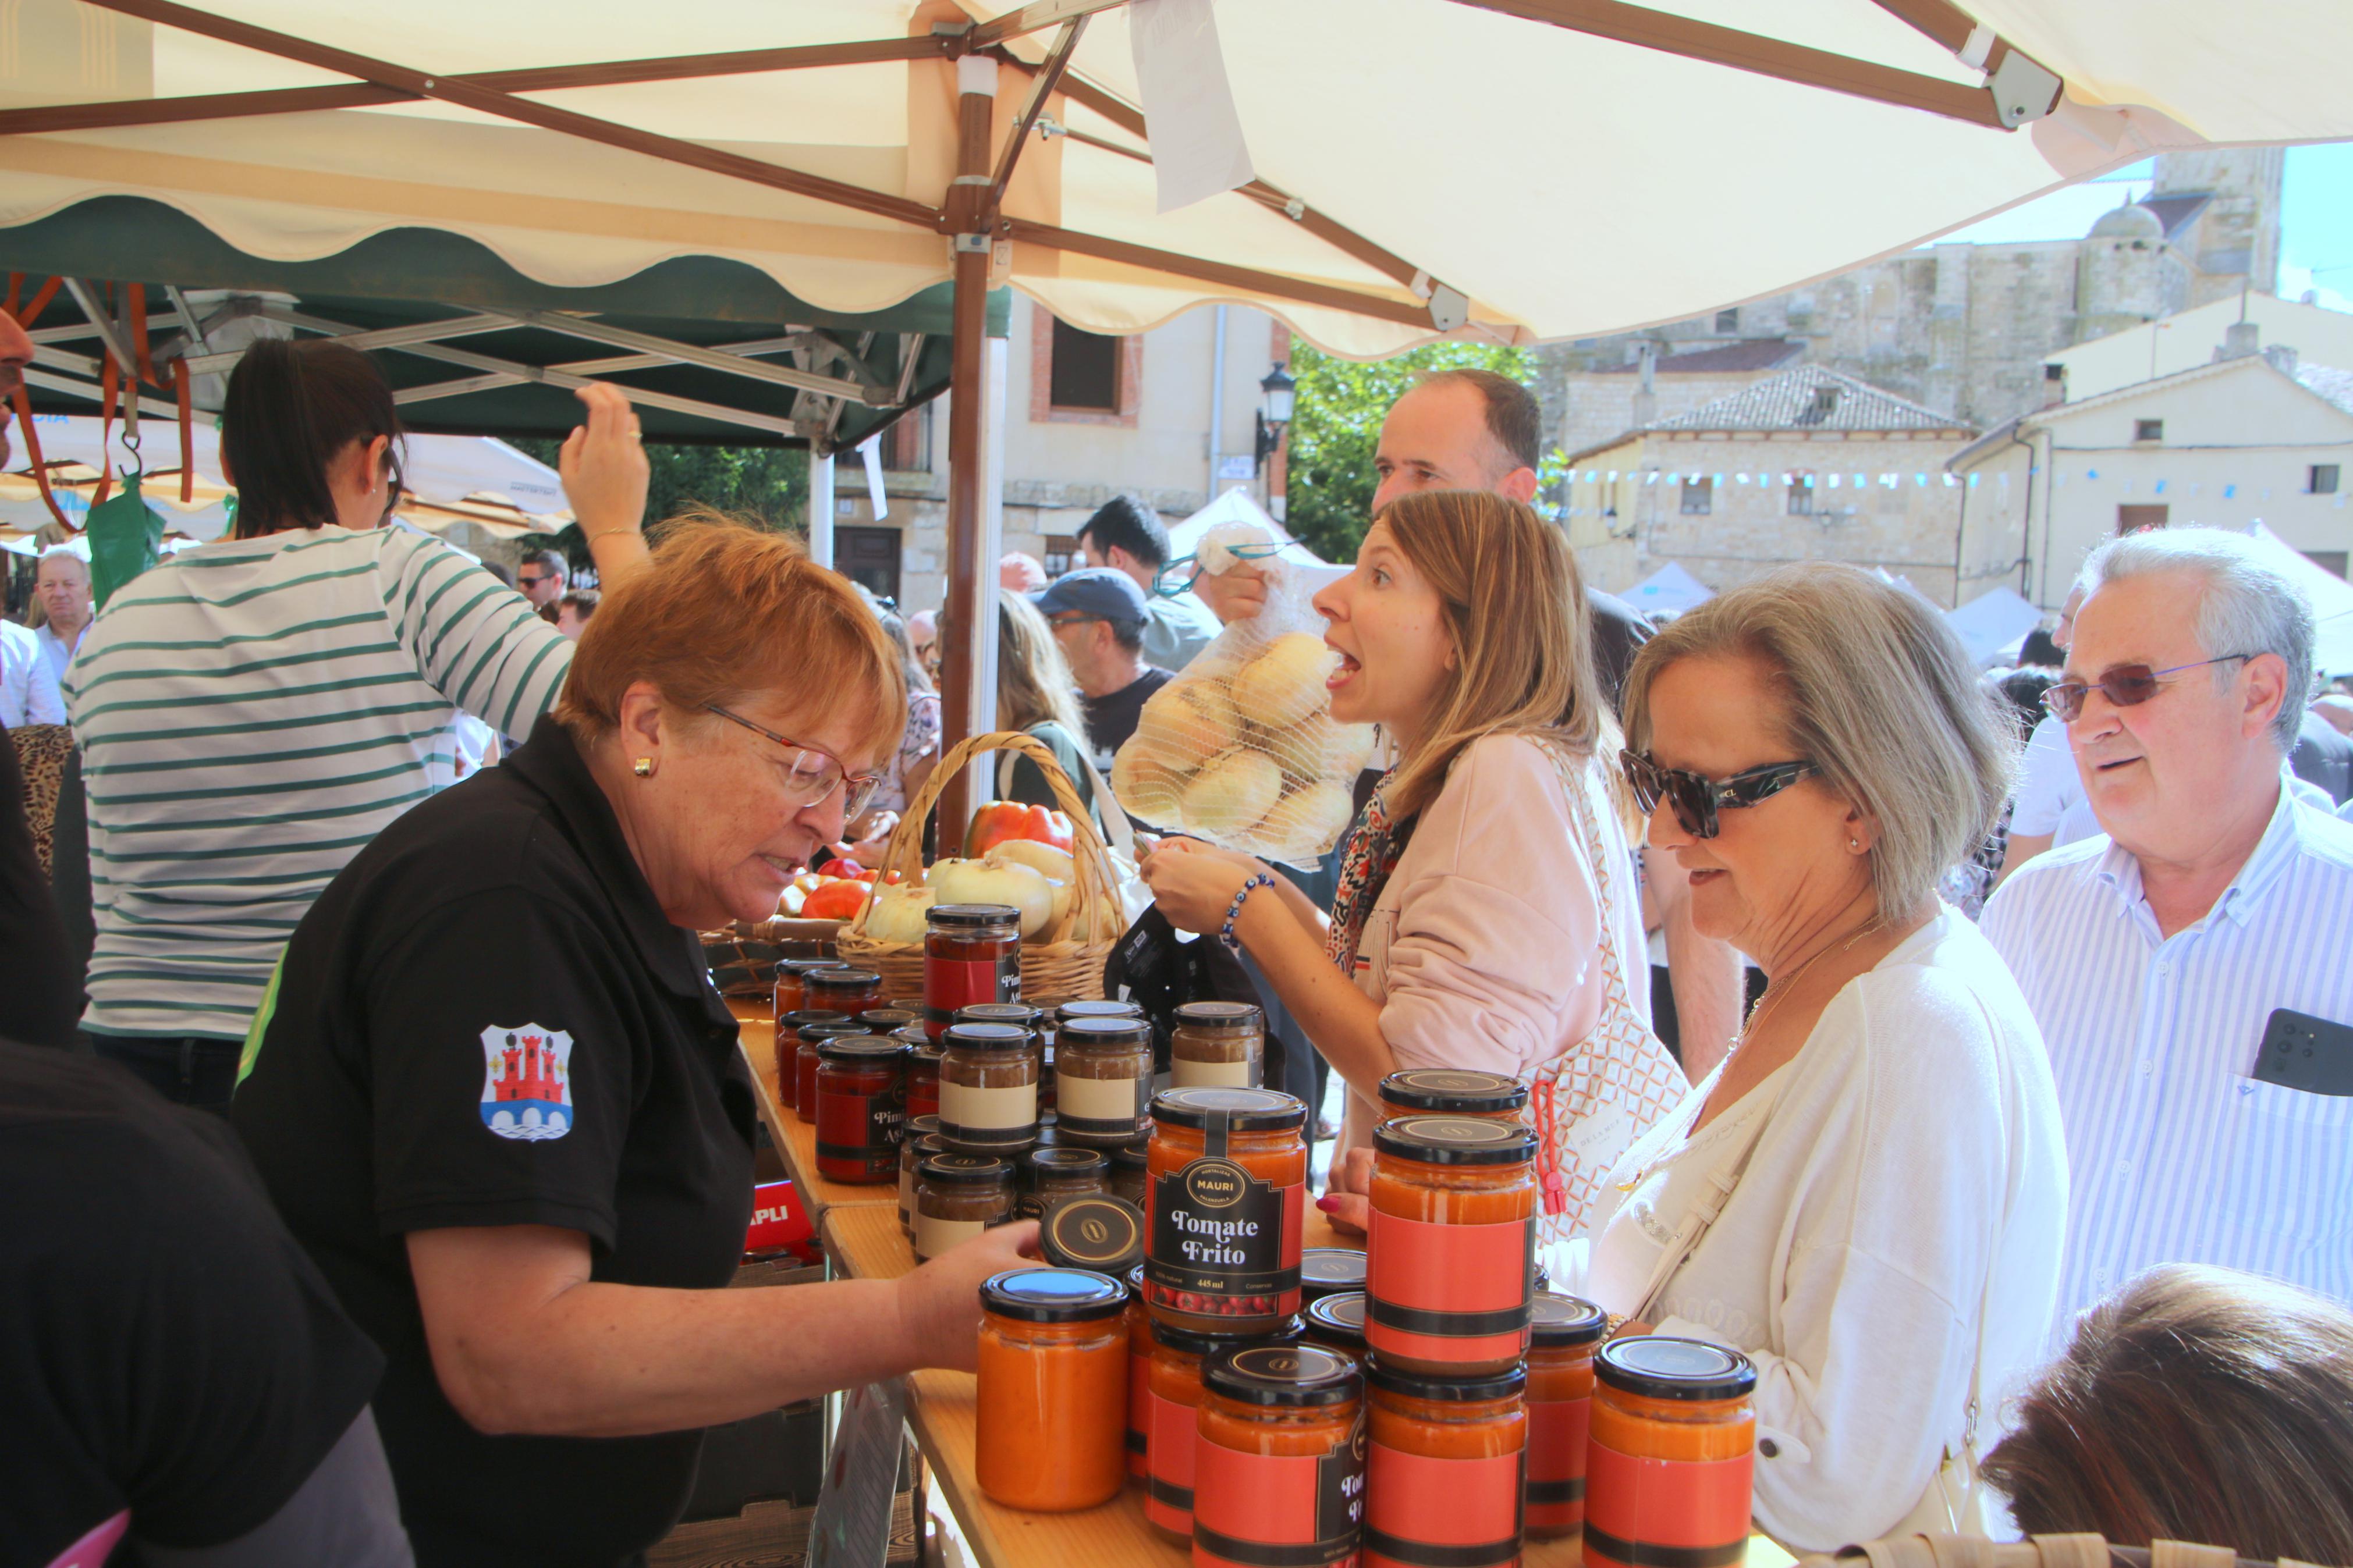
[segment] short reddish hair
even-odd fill
[[[607,595],[581,635],[555,714],[584,744],[617,729],[621,699],[634,681],[650,680],[671,706],[699,717],[706,704],[732,705],[753,694],[788,693],[798,710],[837,714],[852,706],[865,722],[860,731],[865,761],[880,764],[903,736],[908,709],[899,658],[881,623],[847,579],[814,563],[790,536],[755,529],[712,512],[696,511],[676,520],[664,532],[648,567]]]

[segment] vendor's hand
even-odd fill
[[[1143,863],[1138,871],[1165,917],[1177,929],[1205,934],[1219,931],[1236,896],[1260,865],[1251,858],[1188,839],[1174,838],[1164,841]]]
[[[649,465],[643,449],[638,421],[624,394],[611,384],[598,384],[575,389],[586,408],[586,421],[565,438],[558,458],[563,487],[579,528],[589,541],[610,532],[641,529],[649,482]]]
[[[993,1226],[896,1280],[902,1331],[923,1366],[973,1372],[976,1368],[977,1335],[982,1315],[978,1288],[994,1274],[1036,1263],[1039,1226],[1034,1220]]]
[[[1260,568],[1237,563],[1222,574],[1201,572],[1192,585],[1192,591],[1225,626],[1257,616],[1265,606],[1267,596],[1265,574]]]
[[[1335,1228],[1351,1234],[1364,1234],[1368,1227],[1368,1192],[1373,1165],[1373,1151],[1367,1146],[1347,1150],[1334,1164],[1324,1196],[1318,1200],[1318,1206]]]

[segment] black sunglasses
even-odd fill
[[[1679,825],[1695,838],[1711,839],[1720,831],[1719,809],[1751,807],[1819,771],[1811,762],[1799,761],[1758,766],[1717,782],[1691,772],[1659,767],[1647,754],[1623,749],[1620,753],[1620,765],[1644,816],[1651,815],[1662,799],[1671,804]]]
[[[2220,663],[2253,658],[2256,654],[2236,654],[2157,670],[2137,663],[2113,667],[2093,682],[2066,682],[2048,687],[2042,699],[2047,710],[2063,721],[2072,723],[2080,717],[2089,692],[2095,688],[2116,707],[2128,707],[2145,704],[2158,694],[2167,677]]]

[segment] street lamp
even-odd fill
[[[1284,428],[1293,421],[1296,382],[1282,363],[1275,363],[1269,375],[1261,380],[1262,403],[1256,415],[1255,468],[1262,471],[1267,458],[1278,449]]]

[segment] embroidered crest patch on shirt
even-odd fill
[[[569,1058],[574,1040],[567,1033],[528,1024],[517,1026],[491,1026],[480,1035],[485,1058],[485,1079],[480,1110],[486,1128],[502,1138],[530,1142],[562,1138],[572,1127],[575,1108],[570,1090]]]

